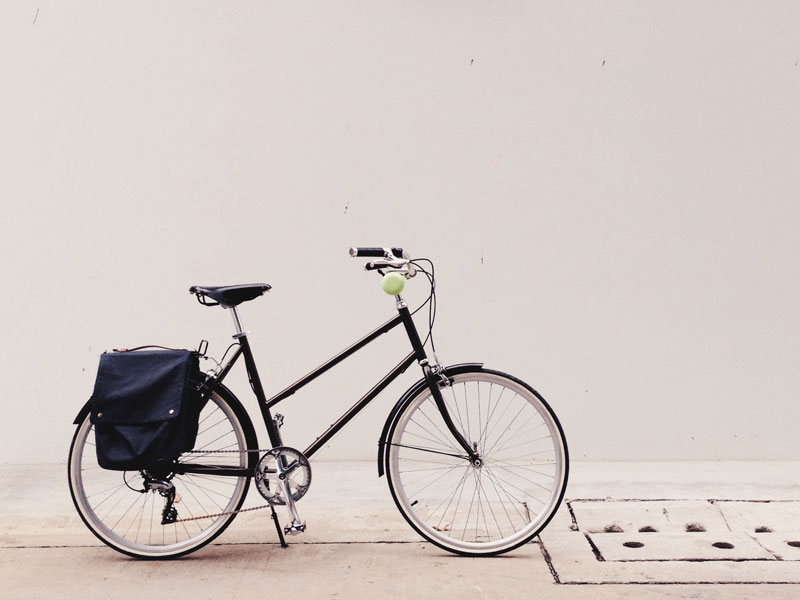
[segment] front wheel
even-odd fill
[[[401,409],[389,431],[385,465],[389,486],[396,504],[410,525],[433,544],[454,553],[474,556],[502,554],[528,542],[548,524],[563,498],[568,478],[568,450],[561,425],[546,401],[532,388],[520,380],[501,372],[476,367],[452,376],[450,385],[441,390],[453,421],[469,444],[476,449],[479,459],[471,462],[449,432],[427,387],[409,399]]]

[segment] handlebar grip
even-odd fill
[[[376,247],[351,247],[349,252],[352,257],[384,257],[384,249]],[[398,258],[402,258],[404,249],[395,247],[390,249],[393,255]]]

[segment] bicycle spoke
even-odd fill
[[[233,481],[226,481],[226,479],[233,479],[228,477],[221,477],[217,476],[194,473],[188,473],[185,475],[195,478],[204,479],[215,482],[219,484],[231,486],[236,487],[237,483]]]
[[[155,496],[153,493],[153,497],[151,503],[151,512],[149,525],[149,529],[148,544],[152,544],[152,539],[153,523],[155,519]]]
[[[429,512],[426,520],[433,518],[433,517],[444,502],[447,501],[448,503],[444,511],[435,528],[436,529],[441,530],[442,521],[443,521],[452,503],[452,501],[455,496],[460,490],[463,492],[463,486],[469,474],[469,467],[466,467],[462,476],[458,484],[449,498],[442,501],[433,511]],[[459,498],[460,500],[460,493]]]
[[[499,424],[504,422],[503,419],[508,410],[512,405],[515,399],[519,397],[519,394],[514,393],[509,399],[507,396],[507,401],[505,407],[501,413],[494,422],[494,424],[491,429],[487,428],[487,432],[484,438],[488,440],[497,428]],[[500,404],[500,400],[505,393],[506,389],[505,386],[503,390],[498,398],[497,408]]]
[[[195,451],[201,451],[209,446],[214,443],[230,434],[230,432],[226,432],[226,433],[222,435],[207,443],[200,447],[195,449]]]
[[[467,436],[465,439],[469,439],[471,436],[471,431],[469,413],[469,403],[467,398],[467,394],[466,383],[464,383],[464,397],[465,411],[467,423],[467,428],[466,432]]]
[[[528,420],[519,427],[511,437],[510,439],[514,439],[517,433],[524,431],[528,434],[532,433],[536,429],[532,430],[529,429],[526,431],[526,425],[537,415],[532,415]],[[551,439],[550,433],[547,435],[531,441],[526,443],[532,443],[543,440],[547,439]],[[497,452],[500,452],[507,447],[510,441],[497,449]],[[502,435],[495,443],[492,449],[486,452],[487,454],[493,450],[497,445],[502,437]]]
[[[411,478],[404,478],[405,482],[405,485],[411,487],[420,482],[423,481],[432,476],[445,476],[454,469],[459,467],[460,465],[456,464],[456,465],[445,466],[425,469],[401,471],[398,471],[404,473],[426,471],[425,475],[419,476],[415,479],[409,480]],[[440,473],[443,469],[444,473]]]
[[[513,526],[513,521],[506,508],[506,504],[501,497],[496,485],[490,473],[487,470],[487,478],[492,486],[498,499],[498,501],[504,512],[509,523],[516,533],[517,529]],[[512,501],[510,503],[520,517],[524,523],[524,519],[519,511],[516,507],[516,504]],[[505,497],[509,500],[511,500],[507,493]]]
[[[455,444],[449,441],[450,437],[451,437],[449,433],[446,433],[425,413],[424,408],[421,408],[419,412],[432,424],[437,431],[442,436],[441,443],[445,446],[449,447],[454,450],[458,450]],[[436,410],[436,414],[440,416],[438,409],[434,403],[432,408]]]
[[[415,492],[409,495],[412,497],[416,497],[420,495],[420,493],[432,485],[436,480],[434,479],[427,483],[426,485],[419,489]],[[457,465],[456,467],[453,468],[457,468]]]
[[[420,472],[424,471],[445,470],[449,470],[449,466],[441,466],[439,467],[434,467],[419,469],[413,469],[399,470],[398,472],[403,474],[410,473]]]
[[[188,455],[186,454],[182,455],[180,458],[181,463],[186,463],[194,461],[208,456],[217,452],[221,450],[226,450],[234,447],[239,444],[235,441],[233,443],[217,448],[207,451],[201,453]],[[200,452],[195,450],[192,452]]]
[[[391,444],[392,446],[405,448],[415,450],[437,454],[440,454],[446,456],[451,456],[456,458],[460,458],[467,459],[468,457],[464,455],[457,455],[433,449],[416,446],[397,444]]]
[[[435,444],[437,443],[437,440],[432,439],[414,432],[409,431],[406,435],[411,435],[417,437],[430,443]]]
[[[198,426],[203,424],[206,420],[215,414],[220,410],[219,406],[215,405],[213,409],[205,416],[201,419],[199,420],[198,425]]]
[[[551,489],[546,487],[541,484],[521,475],[515,473],[507,468],[500,465],[497,465],[498,468],[515,475],[517,477],[524,480],[550,493]]]
[[[487,450],[485,452],[486,455],[489,455],[497,444],[507,435],[510,430],[510,426],[508,426],[501,434],[491,447]],[[512,417],[512,422],[516,420],[516,419],[522,412],[527,406],[523,404],[513,418]]]
[[[142,503],[142,508],[140,512],[139,520],[139,524],[136,531],[136,536],[134,541],[138,543],[139,534],[141,530],[142,522],[144,515],[144,510],[147,504],[147,498],[145,497]]]
[[[132,507],[139,501],[139,498],[135,498],[126,511],[121,515],[117,521],[111,528],[112,532],[116,527],[129,512]],[[124,533],[123,536],[124,538]]]
[[[493,472],[488,468],[487,471],[498,483],[502,483],[511,488],[519,492],[524,496],[527,496],[543,504],[545,503],[536,497],[530,496],[529,492],[520,488]],[[501,485],[501,488],[519,503],[522,504],[523,501],[519,500],[508,491],[505,487]]]
[[[123,484],[119,484],[103,490],[89,494],[86,497],[87,499],[102,493],[112,490],[117,490],[125,486],[124,482]]]
[[[479,442],[480,448],[485,448],[485,444],[488,437],[488,430],[490,422],[501,402],[504,392],[505,394],[506,389],[507,388],[503,387],[500,392],[494,406],[491,411],[491,413],[487,415],[486,424],[482,432]],[[491,390],[490,392],[490,399],[491,397]],[[501,414],[500,418],[503,416]]]
[[[224,417],[212,425],[198,432],[197,436],[199,437],[199,436],[220,424],[227,422],[227,417],[223,416]]]
[[[514,468],[533,473],[552,479],[556,476],[547,473],[543,473],[534,469],[520,465],[515,465],[512,463],[507,463],[506,461],[496,460],[487,461],[488,464],[497,465],[507,465]]]
[[[472,508],[474,504],[475,496],[477,491],[477,487],[473,489],[473,494],[471,499],[470,504],[465,521],[465,524],[461,539],[463,540],[466,535],[466,531],[469,524],[469,518],[471,514]]]

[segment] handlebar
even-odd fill
[[[357,247],[351,247],[349,252],[352,257],[383,257],[390,258],[392,255],[397,258],[403,258],[403,249],[401,248]]]
[[[349,254],[353,257],[374,257],[382,259],[365,263],[365,270],[374,270],[389,269],[393,271],[402,271],[408,279],[416,275],[416,270],[412,264],[409,256],[402,248],[396,247],[390,248],[368,247],[350,247]]]

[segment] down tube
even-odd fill
[[[354,417],[385,388],[395,379],[407,369],[416,359],[415,351],[407,356],[388,374],[382,379],[370,390],[354,405],[322,434],[303,452],[305,456],[309,458]]]

